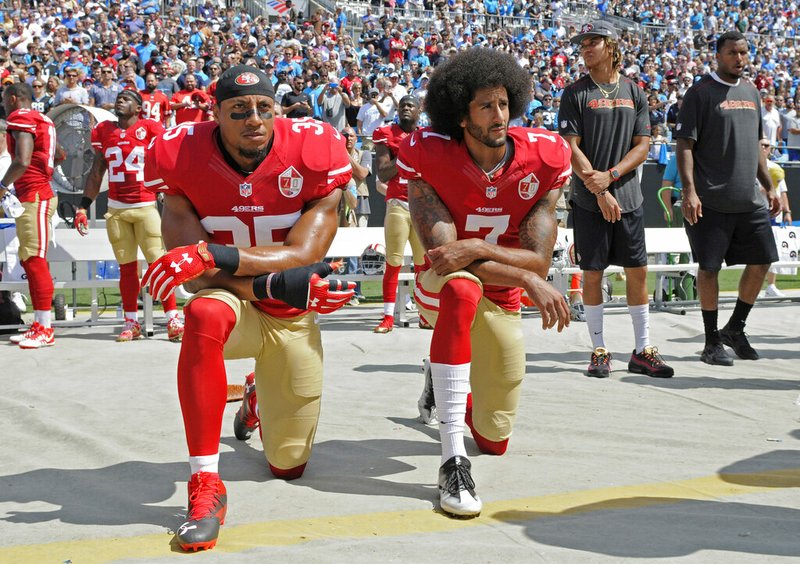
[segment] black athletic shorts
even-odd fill
[[[631,212],[623,213],[621,221],[612,223],[604,219],[602,213],[586,210],[576,205],[573,209],[573,225],[575,245],[578,256],[578,264],[582,270],[593,271],[601,271],[611,265],[631,268],[645,266],[647,262],[645,242],[644,217],[643,206]]]
[[[720,271],[723,259],[728,266],[739,264],[769,264],[778,260],[777,249],[770,222],[769,214],[766,208],[750,212],[738,213],[722,213],[703,207],[702,211],[703,215],[695,225],[684,224],[693,254],[701,270],[715,272]]]

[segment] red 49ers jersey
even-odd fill
[[[374,131],[372,137],[374,144],[386,146],[395,158],[398,154],[400,145],[404,139],[410,135],[397,124],[391,124],[379,128]],[[408,180],[398,174],[389,180],[385,197],[387,201],[394,198],[403,201],[407,201],[407,188]]]
[[[145,90],[140,91],[143,101],[140,116],[142,119],[146,119],[158,122],[163,125],[166,125],[166,119],[170,111],[170,102],[166,95],[161,91],[156,89],[152,92]]]
[[[510,248],[520,248],[519,226],[528,213],[547,191],[561,188],[571,175],[571,151],[565,140],[556,134],[545,130],[516,127],[508,130],[508,139],[514,143],[514,158],[501,173],[490,180],[484,171],[476,165],[469,154],[465,143],[460,143],[426,128],[416,131],[404,141],[400,148],[397,164],[401,176],[407,179],[421,179],[433,187],[453,218],[459,239],[482,238],[491,243]],[[504,309],[515,310],[519,308],[520,289],[486,285],[483,290],[486,297]]]
[[[242,174],[227,163],[217,144],[217,122],[187,123],[168,130],[147,151],[145,164],[146,186],[151,190],[184,196],[191,202],[212,243],[232,245],[242,249],[260,246],[281,245],[309,202],[325,197],[350,182],[352,172],[344,140],[337,131],[328,125],[308,118],[296,119],[281,118],[274,120],[274,139],[271,151],[257,169],[249,175]],[[303,312],[277,300],[262,300],[254,304],[263,311],[278,317],[293,317]]]
[[[120,128],[117,122],[109,121],[100,122],[92,131],[91,140],[93,148],[106,161],[109,186],[109,206],[121,208],[134,207],[155,201],[156,197],[154,193],[144,188],[144,173],[145,151],[151,140],[165,132],[163,127],[160,123],[150,120],[140,119],[127,129]]]
[[[37,194],[41,200],[50,199],[54,196],[50,183],[53,174],[56,145],[56,130],[54,124],[49,118],[35,110],[22,108],[11,113],[7,119],[7,132],[6,136],[9,154],[14,158],[16,147],[16,140],[11,132],[16,131],[28,133],[34,136],[34,145],[30,163],[24,174],[14,182],[14,187],[20,201],[27,202],[35,201]]]
[[[187,103],[191,105],[175,110],[176,125],[186,122],[199,122],[211,120],[210,113],[196,106],[199,103],[208,103],[212,101],[206,92],[196,89],[192,91],[182,90],[173,95],[171,102],[176,104],[179,103]]]

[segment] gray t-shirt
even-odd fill
[[[558,116],[560,136],[577,136],[581,138],[579,147],[589,160],[594,170],[606,171],[619,163],[632,148],[634,136],[650,136],[650,123],[646,96],[639,86],[624,76],[619,77],[619,89],[607,99],[588,74],[564,89]],[[634,211],[642,205],[643,199],[638,176],[635,169],[610,185],[609,189],[618,202],[623,213]],[[588,191],[577,174],[573,174],[569,200],[584,209],[596,212],[600,211],[595,195]],[[614,85],[602,84],[602,89],[608,92],[614,89]]]
[[[338,92],[334,93],[327,91],[323,96],[321,105],[322,115],[322,121],[329,124],[339,132],[347,125],[345,113],[345,107],[341,96]]]
[[[758,91],[750,82],[740,79],[736,85],[724,83],[713,74],[705,76],[687,91],[679,114],[674,136],[678,138],[687,138],[696,141],[693,150],[695,188],[703,206],[721,213],[743,213],[763,208],[765,204],[758,188],[756,178],[759,155],[759,141],[762,135],[761,105]]]

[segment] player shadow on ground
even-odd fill
[[[66,469],[44,468],[14,475],[0,476],[0,503],[18,504],[18,508],[6,510],[4,515],[0,514],[0,520],[12,523],[40,523],[52,521],[83,525],[114,526],[136,524],[148,524],[162,527],[171,531],[182,522],[186,511],[186,482],[189,476],[189,467],[186,461],[161,463],[134,460],[95,469]],[[266,481],[271,478],[262,454],[252,455],[253,450],[230,436],[221,441],[233,447],[233,451],[221,450],[220,465],[223,481]],[[53,505],[53,509],[25,510],[24,505],[29,503]],[[180,505],[158,506],[176,494],[176,487],[179,492]]]
[[[558,512],[504,511],[492,514],[492,518],[521,524],[532,540],[549,545],[618,557],[641,558],[674,558],[709,550],[781,556],[800,556],[796,527],[800,514],[798,509],[729,501],[709,501],[675,498],[632,497],[608,499],[595,503],[571,507]],[[768,453],[734,463],[721,469],[718,474],[723,481],[758,488],[800,488],[800,452],[787,450]]]
[[[767,378],[732,377],[726,378],[724,374],[725,367],[721,367],[718,372],[724,375],[719,377],[704,376],[700,375],[694,376],[683,376],[677,375],[668,379],[651,378],[646,376],[634,375],[627,375],[619,378],[620,382],[649,386],[662,389],[673,389],[678,390],[715,388],[719,389],[742,390],[762,390],[783,391],[800,390],[800,385],[797,381],[783,380]]]
[[[544,375],[558,373],[574,373],[579,375],[584,371],[589,359],[589,353],[584,354],[576,348],[575,350],[569,350],[559,353],[552,352],[530,353],[525,353],[526,374],[542,374]]]
[[[353,372],[364,373],[378,373],[382,372],[393,373],[402,373],[419,375],[420,379],[420,385],[422,385],[422,361],[418,364],[363,364],[352,368]]]

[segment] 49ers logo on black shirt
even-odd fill
[[[604,109],[620,107],[624,107],[632,109],[635,109],[634,101],[630,99],[608,99],[603,98],[599,99],[588,100],[587,107],[594,109]]]
[[[235,78],[234,82],[238,85],[245,86],[255,85],[255,84],[259,83],[259,78],[253,73],[248,72],[244,72]]]

